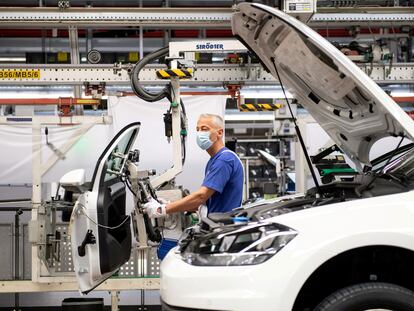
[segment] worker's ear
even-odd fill
[[[223,130],[222,128],[218,130],[217,133],[220,139],[221,138],[222,138],[224,134],[224,128]]]

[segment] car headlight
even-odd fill
[[[181,253],[182,260],[189,264],[199,266],[229,266],[252,265],[263,263],[277,253],[297,235],[296,231],[283,225],[271,223],[256,223],[236,228],[228,228],[218,233],[211,233],[190,242]]]

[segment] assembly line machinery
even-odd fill
[[[60,158],[58,153],[54,153],[46,162],[42,162],[40,134],[47,125],[78,124],[79,128],[59,150],[64,155],[81,136],[95,124],[108,124],[112,122],[111,115],[93,116],[82,115],[82,104],[100,105],[104,95],[128,96],[132,94],[124,91],[107,91],[108,86],[130,85],[135,64],[126,63],[106,64],[80,64],[78,28],[96,28],[139,27],[140,31],[139,43],[141,58],[144,56],[143,27],[178,27],[230,28],[231,9],[200,9],[196,11],[188,9],[106,9],[92,8],[87,10],[72,8],[54,9],[50,8],[24,9],[0,8],[0,28],[68,28],[71,57],[71,64],[0,64],[0,86],[31,85],[61,85],[74,86],[74,98],[56,99],[61,113],[57,116],[22,116],[0,115],[0,124],[17,124],[32,127],[33,133],[33,141],[32,220],[29,229],[32,245],[32,271],[31,280],[7,281],[0,281],[0,292],[69,291],[78,290],[73,274],[61,273],[49,270],[48,263],[52,255],[40,247],[54,228],[46,221],[52,216],[53,210],[48,210],[42,199],[42,177]],[[191,72],[184,80],[171,75],[164,79],[160,79],[160,71],[166,69],[164,65],[149,64],[138,73],[141,85],[165,85],[169,83],[175,91],[171,102],[180,103],[180,87],[206,86],[225,87],[225,93],[234,97],[242,104],[242,98],[239,94],[241,86],[272,85],[278,82],[258,64],[252,62],[228,64],[198,64],[194,61],[196,52],[237,53],[246,52],[245,47],[237,40],[213,40],[199,39],[185,42],[170,42],[168,47],[171,70],[182,69]],[[370,27],[398,27],[413,24],[414,18],[414,10],[408,9],[399,12],[397,8],[385,10],[369,8],[367,10],[354,13],[344,13],[340,10],[333,13],[327,10],[305,17],[311,27],[324,29],[366,25]],[[380,84],[414,84],[414,63],[391,63],[387,61],[375,62],[359,63],[360,68],[371,76],[373,80]],[[117,292],[121,290],[146,289],[159,289],[159,278],[114,278],[108,280],[97,289],[111,291],[113,299],[113,308],[117,305]],[[172,121],[173,131],[174,167],[153,181],[155,187],[175,177],[182,169],[180,131],[182,126],[180,122],[181,108],[179,104],[173,110]],[[82,88],[91,97],[82,103]],[[14,104],[30,104],[34,101],[19,99]],[[0,99],[0,104],[13,104],[13,99]],[[77,106],[73,114],[70,110],[71,106]],[[61,241],[56,238],[55,245]]]

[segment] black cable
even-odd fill
[[[152,241],[155,242],[159,242],[162,238],[162,236],[158,228],[158,223],[156,219],[156,224],[154,227],[153,225],[150,218],[149,217],[145,212],[144,214],[142,214],[144,221],[147,234],[148,238]],[[128,177],[124,178],[126,179],[121,179],[135,197],[136,197],[136,193],[132,190],[131,186],[129,185],[130,181]],[[151,194],[155,199],[155,193],[151,193]],[[138,201],[137,199],[137,203],[138,205]]]
[[[133,195],[136,196],[136,193],[132,190],[129,179],[126,179],[126,183],[125,181],[124,183]]]
[[[111,230],[114,230],[119,228],[125,224],[130,218],[131,220],[131,215],[125,215],[126,217],[122,222],[115,226],[109,226],[103,225],[98,222],[94,220],[89,216],[87,215],[87,211],[86,206],[80,203],[78,203],[78,207],[79,205],[83,210],[84,211],[83,215],[89,219],[92,222],[99,227]]]
[[[49,145],[48,136],[48,128],[46,125],[45,129],[46,143],[48,145]]]
[[[405,137],[402,134],[402,137],[398,144],[391,155],[390,156],[387,161],[382,167],[379,172],[380,173],[376,173],[376,174],[372,179],[360,192],[361,192],[369,188],[377,178],[377,177],[381,176],[382,173],[385,168],[389,163],[392,159],[400,147]]]
[[[181,134],[182,154],[182,162],[183,166],[186,160],[186,139],[187,135],[186,118],[187,118],[186,113],[185,106],[182,100],[183,99],[180,99],[181,113]]]
[[[154,60],[161,58],[169,53],[169,47],[167,46],[147,55],[137,62],[132,71],[131,76],[131,85],[134,92],[137,96],[149,102],[153,102],[158,101],[164,98],[168,98],[171,103],[171,88],[170,84],[166,86],[163,90],[157,93],[152,93],[148,91],[140,84],[139,75],[140,71],[149,63]]]
[[[186,158],[186,139],[187,133],[186,122],[186,111],[185,106],[181,98],[180,99],[180,104],[179,102],[181,109],[180,119],[181,127],[181,134],[182,154],[182,164],[184,165]],[[176,97],[176,95],[173,88],[171,88],[172,98],[175,97]],[[186,133],[184,136],[183,132],[185,132]],[[170,109],[169,112],[171,109],[170,107]]]
[[[182,130],[186,130],[185,120],[186,118],[186,111],[185,106],[181,98],[180,99],[180,104],[179,102],[181,109],[180,119],[181,123],[181,128]],[[176,96],[176,95],[173,88],[170,88],[171,94],[171,98],[175,98]],[[171,106],[169,110],[170,112],[171,110]]]
[[[185,106],[182,100],[183,99],[180,99],[180,103],[182,111],[184,115],[185,117],[186,115],[186,111]]]
[[[186,114],[183,102],[180,98],[180,103],[181,111],[180,115],[181,127],[182,130],[186,130]]]
[[[301,132],[296,122],[296,119],[291,108],[291,106],[286,94],[284,87],[277,68],[275,59],[271,56],[271,60],[274,66],[277,76],[279,82],[286,101],[288,107],[295,126],[295,130],[302,148],[303,153],[304,151],[305,158],[312,176],[313,181],[314,181],[317,192],[320,195],[322,195],[322,192],[311,162],[311,160],[306,148]]]
[[[184,165],[186,158],[186,141],[184,136],[181,137],[182,151],[182,164]]]

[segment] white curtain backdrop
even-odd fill
[[[42,182],[57,182],[67,172],[73,169],[82,168],[86,170],[87,180],[91,179],[97,159],[105,147],[115,134],[126,125],[132,122],[141,121],[141,129],[134,148],[140,149],[141,153],[140,169],[156,169],[158,174],[169,168],[172,164],[172,145],[168,144],[164,132],[163,114],[168,109],[169,103],[165,101],[154,103],[148,103],[132,96],[127,97],[108,97],[108,113],[113,116],[113,124],[107,125],[95,125],[77,142],[65,156],[65,160],[61,160],[42,178]],[[32,183],[32,130],[30,126],[16,125],[0,125],[0,184]],[[182,173],[177,179],[177,185],[182,185],[192,191],[199,187],[203,179],[205,165],[208,160],[208,154],[197,147],[195,140],[195,129],[198,116],[202,113],[212,113],[224,116],[226,96],[184,96],[183,100],[186,107],[188,120],[187,159]],[[48,140],[58,148],[80,127],[77,126],[49,126]],[[42,153],[43,163],[53,153],[46,143],[44,129],[42,133]]]
[[[134,97],[111,97],[109,101],[110,105],[110,111],[114,118],[113,122],[115,127],[119,129],[129,123],[136,121],[141,121],[141,127],[135,147],[141,150],[140,165],[141,169],[156,169],[158,175],[172,166],[172,145],[168,143],[164,133],[163,115],[169,106],[168,100],[154,103],[147,103]],[[183,172],[176,179],[177,185],[182,185],[191,191],[195,190],[201,185],[204,174],[204,169],[209,157],[207,153],[199,148],[196,144],[196,124],[199,115],[203,113],[210,113],[217,114],[224,117],[226,96],[184,96],[183,100],[186,108],[188,121],[187,153],[186,162],[183,168]]]

